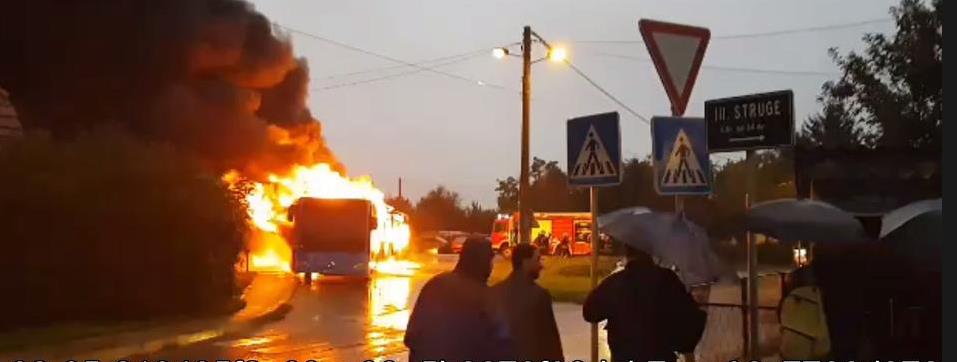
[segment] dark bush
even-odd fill
[[[159,316],[212,313],[232,301],[235,295],[234,266],[243,241],[244,220],[240,203],[221,183],[217,175],[209,173],[194,159],[163,145],[145,144],[118,131],[100,130],[67,142],[55,141],[41,135],[32,135],[0,148],[0,296],[0,328],[68,321],[149,318]]]
[[[786,266],[793,263],[793,245],[788,243],[778,242],[766,242],[758,245],[757,249],[758,255],[758,262],[763,265]],[[747,264],[747,248],[743,236],[737,243],[733,245],[727,240],[713,240],[711,245],[713,249],[720,258],[730,265],[736,267],[742,267]]]

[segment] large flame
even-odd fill
[[[299,198],[305,197],[335,199],[344,198],[369,200],[372,204],[377,216],[377,228],[371,231],[371,251],[389,250],[396,254],[403,251],[409,246],[410,232],[408,221],[402,213],[392,213],[392,207],[386,204],[384,193],[375,187],[369,177],[348,178],[343,176],[324,163],[320,163],[310,166],[298,166],[286,175],[270,174],[266,183],[253,182],[246,196],[249,220],[252,227],[251,253],[249,259],[250,270],[261,271],[290,271],[291,251],[281,232],[293,225],[287,218],[288,208]],[[237,172],[232,171],[223,176],[223,181],[233,187],[237,185],[241,178]],[[397,264],[391,263],[372,263],[373,268],[377,265],[388,266],[391,273]]]

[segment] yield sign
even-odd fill
[[[673,114],[677,116],[683,115],[699,70],[706,49],[710,38],[710,29],[643,19],[642,19],[639,22],[639,29],[641,34],[672,105]]]

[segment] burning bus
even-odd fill
[[[364,199],[329,199],[306,197],[298,199],[289,209],[288,217],[293,224],[289,239],[292,252],[291,272],[304,274],[305,282],[309,283],[313,274],[368,277],[375,266],[382,265],[398,256],[397,246],[399,239],[406,237],[401,231],[405,225],[407,216],[391,207],[387,207],[388,214],[381,217],[377,214],[372,202]],[[374,236],[382,236],[377,249],[372,248]]]
[[[250,270],[274,272],[303,272],[306,278],[312,278],[311,273],[366,276],[373,271],[390,274],[409,274],[418,266],[414,263],[398,259],[408,247],[411,234],[407,216],[386,203],[384,194],[374,186],[368,177],[349,178],[332,169],[329,164],[322,163],[309,166],[299,166],[284,175],[270,174],[267,182],[244,181],[237,171],[225,174],[222,180],[235,189],[248,189],[245,196],[250,227]]]

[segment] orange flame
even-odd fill
[[[287,218],[288,208],[301,197],[324,198],[345,198],[369,200],[375,209],[378,225],[371,233],[371,251],[390,249],[395,253],[403,251],[409,246],[410,232],[408,222],[401,213],[390,216],[392,208],[386,204],[384,193],[375,187],[369,177],[347,178],[332,169],[328,164],[320,163],[310,166],[297,166],[286,175],[269,174],[267,183],[253,182],[246,196],[247,212],[252,229],[251,252],[249,263],[250,270],[261,271],[290,271],[291,251],[286,241],[282,236],[282,229],[291,227],[292,223]],[[221,179],[230,186],[235,187],[241,178],[237,171],[229,171]],[[373,268],[377,265],[395,267],[393,263],[372,263]]]

